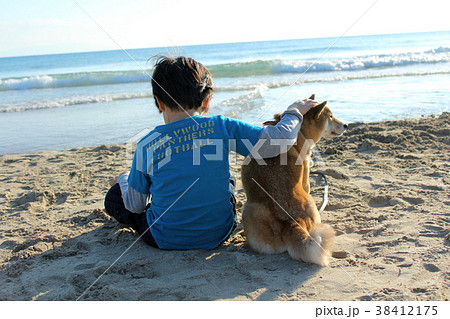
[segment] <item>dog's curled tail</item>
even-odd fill
[[[322,266],[327,266],[329,263],[331,255],[331,248],[333,247],[335,235],[335,232],[331,226],[327,224],[320,223],[313,226],[313,227],[309,232],[309,237],[303,239],[300,245],[293,249],[289,249],[289,253],[293,258],[316,264]]]

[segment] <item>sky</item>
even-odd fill
[[[155,47],[165,47],[200,44],[251,41],[291,39],[376,34],[450,30],[449,8],[450,4],[447,0],[275,0],[228,0],[224,1],[208,0],[47,0],[0,0],[0,57],[60,53]]]

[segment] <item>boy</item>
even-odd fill
[[[121,174],[114,182],[105,199],[105,210],[118,221],[134,228],[148,245],[163,249],[209,249],[217,247],[229,237],[236,226],[234,203],[234,182],[229,173],[228,153],[231,149],[244,156],[259,158],[275,157],[294,144],[305,113],[318,103],[311,100],[296,101],[283,114],[280,122],[275,126],[259,127],[221,116],[203,116],[208,110],[213,91],[212,76],[208,69],[191,58],[181,57],[175,58],[161,57],[155,65],[152,81],[153,93],[156,105],[163,116],[165,124],[156,127],[145,137],[138,142],[129,174]]]

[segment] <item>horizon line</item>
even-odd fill
[[[150,49],[165,48],[188,47],[202,46],[215,45],[227,44],[250,43],[269,42],[297,40],[316,39],[320,39],[335,38],[338,36],[310,36],[312,37],[292,38],[271,39],[263,40],[246,40],[230,42],[215,42],[211,43],[207,42],[203,43],[186,44],[174,45],[170,46],[158,45],[146,47],[134,47],[124,48],[127,50],[139,50]],[[15,58],[39,56],[59,55],[72,54],[95,53],[101,52],[116,51],[121,49],[92,49],[94,50],[78,51],[57,52],[43,53],[34,54],[12,55],[3,55],[0,51],[0,59],[7,58]],[[355,34],[345,36],[345,38],[367,36],[394,35],[406,34],[425,33],[450,32],[450,30],[432,30],[430,31],[407,31],[403,32],[381,33]]]

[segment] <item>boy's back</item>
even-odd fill
[[[208,117],[195,116],[157,127],[138,143],[128,181],[131,187],[144,194],[152,194],[151,205],[147,213],[148,224],[152,225],[151,232],[159,247],[165,249],[208,249],[216,247],[230,234],[234,224],[234,214],[229,187],[230,179],[228,157],[229,149],[234,150],[245,156],[250,152],[247,145],[254,145],[258,139],[261,129],[238,121],[218,116]],[[246,146],[244,141],[248,141]]]

